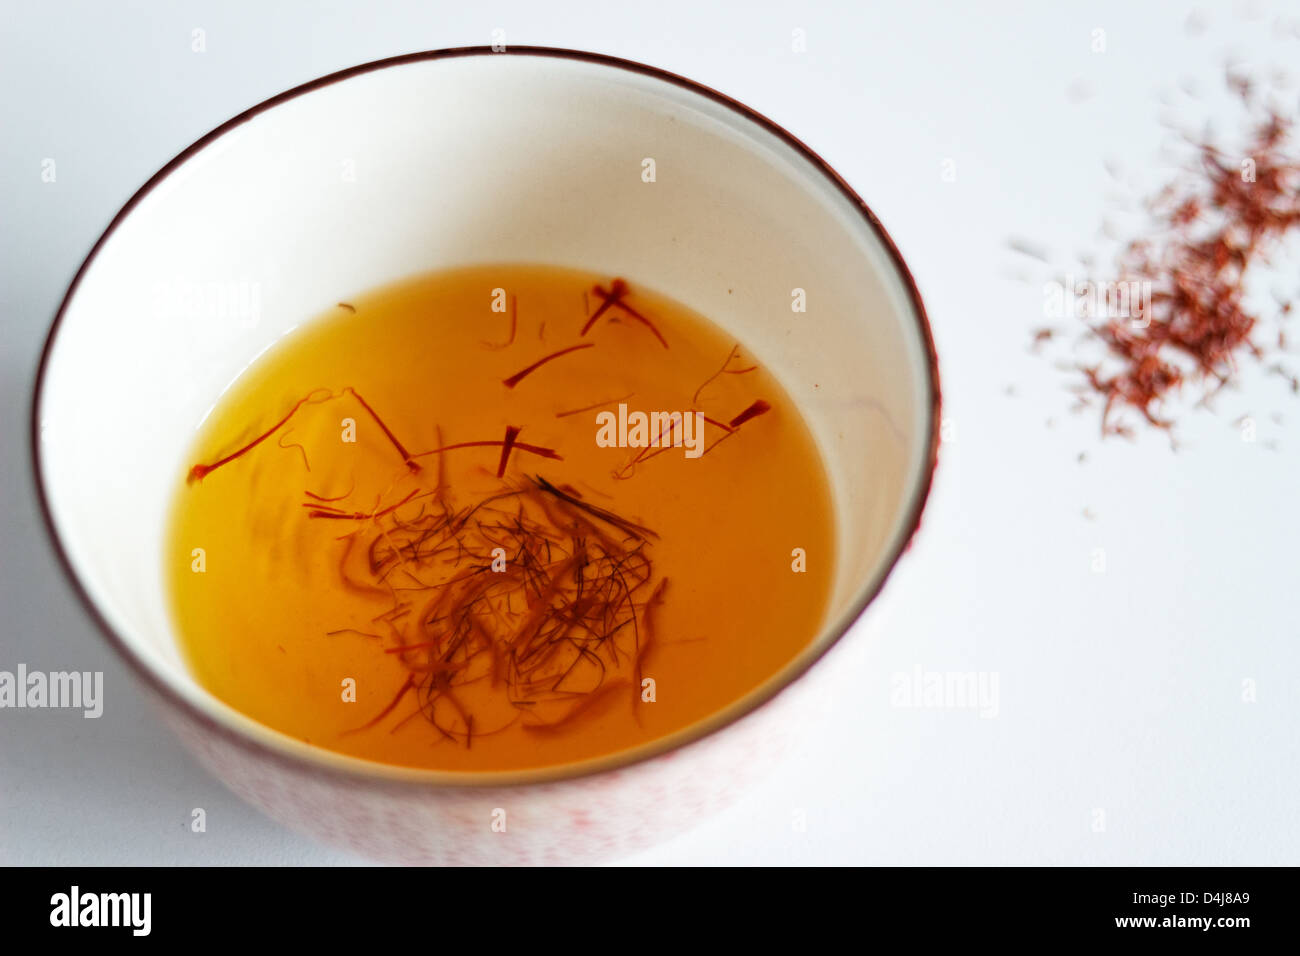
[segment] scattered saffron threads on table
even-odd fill
[[[1170,431],[1176,423],[1168,400],[1177,391],[1206,406],[1219,391],[1237,381],[1240,358],[1251,357],[1287,380],[1293,392],[1300,392],[1300,381],[1272,357],[1286,345],[1284,335],[1276,345],[1255,335],[1264,318],[1285,318],[1291,303],[1280,302],[1277,316],[1264,316],[1247,293],[1251,274],[1300,224],[1300,157],[1291,138],[1292,122],[1270,106],[1258,120],[1240,152],[1225,150],[1205,137],[1193,141],[1196,159],[1188,174],[1174,180],[1145,204],[1154,224],[1153,234],[1129,240],[1116,257],[1118,286],[1145,288],[1140,308],[1123,315],[1085,315],[1085,335],[1074,347],[1090,342],[1104,346],[1108,362],[1073,364],[1083,377],[1079,395],[1101,397],[1101,434],[1133,436],[1134,430],[1121,414],[1126,408],[1154,427]],[[1252,83],[1229,76],[1229,85],[1249,108],[1255,100]],[[1036,352],[1058,335],[1059,328],[1035,330],[1032,343]]]

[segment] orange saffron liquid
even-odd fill
[[[744,348],[703,317],[635,284],[569,270],[512,265],[458,269],[422,276],[349,300],[290,334],[240,376],[202,425],[187,464],[191,481],[178,483],[165,559],[174,621],[189,666],[201,685],[239,711],[283,733],[323,748],[387,764],[457,771],[508,771],[570,764],[643,746],[713,715],[781,671],[821,628],[835,563],[832,504],[820,455],[801,417],[778,383]]]

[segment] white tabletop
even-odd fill
[[[697,2],[475,4],[424,2],[145,2],[129,4],[10,4],[0,42],[0,314],[3,324],[4,494],[0,499],[0,669],[104,670],[108,704],[100,721],[61,711],[0,710],[0,861],[11,863],[360,863],[284,830],[230,795],[169,736],[74,600],[54,563],[35,510],[25,437],[35,359],[65,286],[112,214],[150,175],[193,140],[249,105],[325,73],[399,52],[490,43],[500,27],[508,42],[588,49],[646,62],[703,81],[766,114],[819,151],[874,208],[910,263],[932,315],[951,429],[922,533],[836,664],[836,692],[816,734],[782,772],[691,833],[623,863],[1300,863],[1299,782],[1300,589],[1297,574],[1300,397],[1252,367],[1216,411],[1185,415],[1179,453],[1158,434],[1100,442],[1096,413],[1071,414],[1063,374],[1025,348],[1031,329],[1043,324],[1045,266],[1006,247],[1013,235],[1042,244],[1064,265],[1098,244],[1098,227],[1117,201],[1107,159],[1139,190],[1163,182],[1161,115],[1236,130],[1235,113],[1217,91],[1229,50],[1263,76],[1300,58],[1300,5],[1224,3],[1204,6],[1204,31],[1189,35],[1187,3],[754,3],[726,13]],[[895,678],[917,670],[997,675],[997,712],[896,707]],[[1246,443],[1232,421],[1249,412],[1257,420],[1258,440]],[[207,833],[189,831],[193,807],[207,810]],[[57,182],[41,182],[44,159],[57,160]],[[807,52],[792,52],[794,29],[806,31]],[[206,52],[192,52],[193,29],[205,30]],[[1095,548],[1105,549],[1105,572],[1093,571]]]

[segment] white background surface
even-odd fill
[[[729,13],[694,3],[613,4],[252,2],[4,4],[0,42],[0,322],[3,326],[0,668],[104,670],[107,710],[99,721],[60,711],[0,711],[0,863],[360,863],[287,832],[230,796],[186,755],[133,693],[133,679],[112,656],[61,580],[36,515],[26,443],[30,393],[39,348],[67,282],[112,215],[149,176],[192,141],[249,105],[328,72],[399,52],[488,43],[499,26],[509,42],[589,49],[642,61],[703,81],[766,114],[822,153],[874,208],[910,263],[931,312],[952,431],[920,537],[834,664],[834,690],[818,731],[785,769],[731,810],[628,863],[1299,863],[1300,637],[1297,571],[1300,398],[1249,366],[1242,390],[1185,419],[1178,454],[1157,434],[1100,443],[1095,413],[1071,414],[1063,375],[1026,349],[1030,330],[1043,324],[1044,265],[1008,249],[1009,236],[1033,238],[1065,265],[1098,244],[1098,228],[1115,201],[1108,159],[1139,189],[1164,182],[1162,114],[1238,127],[1217,92],[1229,51],[1264,75],[1300,59],[1300,4],[1203,4],[1204,33],[1187,34],[1188,4],[1112,2],[1033,4],[750,4]],[[925,671],[985,671],[998,675],[998,714],[893,707],[893,676]],[[1253,413],[1259,440],[1244,443],[1232,420]],[[191,808],[207,809],[208,832],[189,832]],[[42,159],[57,160],[57,183],[41,183]],[[792,29],[807,31],[807,53],[791,52]],[[193,28],[206,30],[207,53],[191,52]],[[1106,30],[1106,52],[1090,52],[1095,28]],[[1300,113],[1295,82],[1284,88],[1289,110]],[[1094,548],[1105,548],[1106,572],[1092,571]],[[1242,701],[1245,679],[1256,681],[1257,702]],[[956,181],[940,177],[946,159],[955,161]]]

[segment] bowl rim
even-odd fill
[[[206,133],[167,162],[127,200],[92,246],[65,291],[43,344],[32,391],[29,438],[34,482],[42,523],[65,577],[88,615],[111,647],[147,686],[197,724],[244,751],[273,760],[297,772],[373,786],[468,789],[519,787],[568,782],[642,765],[711,737],[757,711],[795,683],[836,646],[878,596],[919,529],[937,466],[942,405],[937,354],[926,309],[914,278],[897,247],[877,216],[837,172],[817,153],[777,123],[724,93],[669,71],[612,55],[555,47],[520,45],[495,49],[490,46],[457,47],[415,52],[374,60],[321,76],[261,101]],[[826,179],[857,210],[886,253],[908,297],[925,356],[930,408],[923,473],[912,488],[903,526],[890,549],[877,582],[858,597],[819,652],[788,671],[780,682],[772,682],[741,698],[746,706],[734,707],[642,746],[572,764],[515,771],[449,771],[396,767],[355,757],[345,764],[333,764],[263,742],[201,710],[142,660],[127,640],[109,624],[82,583],[58,534],[45,486],[41,461],[40,410],[47,368],[64,317],[88,269],[104,245],[137,205],[196,153],[237,127],[289,100],[366,73],[408,64],[474,56],[534,56],[577,61],[657,79],[708,99],[777,137]],[[391,770],[410,772],[395,777]]]

